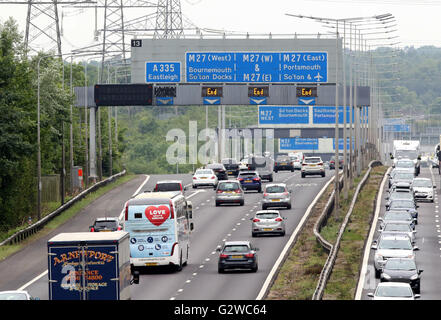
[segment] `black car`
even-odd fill
[[[92,232],[107,232],[118,231],[122,230],[122,228],[117,217],[104,217],[102,218],[97,218],[92,226],[89,227],[89,231]]]
[[[294,172],[294,164],[290,157],[288,156],[278,156],[275,161],[274,166],[274,172],[277,172],[283,170],[288,170],[292,172]]]
[[[258,268],[257,254],[258,248],[256,248],[248,241],[226,241],[223,247],[218,247],[216,251],[220,252],[219,256],[218,265],[218,272],[223,273],[227,269],[251,269],[252,272],[257,272]]]
[[[409,283],[415,294],[420,294],[420,281],[422,270],[418,268],[415,262],[415,259],[409,258],[389,258],[386,263],[382,270],[381,277],[380,275],[381,282],[402,282]]]
[[[237,176],[239,172],[239,164],[235,159],[229,158],[225,158],[227,159],[222,159],[222,161],[221,161],[224,166],[226,170],[228,175],[230,175]]]
[[[215,163],[211,164],[208,164],[204,167],[207,169],[212,169],[215,173],[219,181],[222,180],[228,180],[228,175],[225,166],[221,163]]]

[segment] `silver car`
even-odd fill
[[[239,181],[233,181],[227,180],[229,181],[220,181],[216,189],[215,200],[215,205],[218,206],[221,204],[230,203],[237,203],[243,206],[244,204],[244,192]]]
[[[398,171],[392,176],[391,177],[389,181],[389,188],[391,188],[395,185],[399,185],[400,187],[411,188],[412,183],[414,178],[414,174],[410,172],[406,172]]]
[[[405,222],[400,222],[396,221],[394,222],[389,222],[385,223],[383,228],[378,231],[382,234],[380,235],[389,234],[399,234],[397,235],[404,234],[406,235],[411,239],[412,243],[415,243],[415,239],[416,231],[412,229],[411,225],[409,223]]]
[[[417,246],[413,246],[410,239],[407,235],[383,235],[385,236],[380,236],[379,240],[374,242],[371,248],[376,250],[374,258],[375,277],[380,279],[381,272],[388,258],[410,258],[414,259],[415,255],[414,251],[419,249]]]
[[[395,282],[382,282],[378,284],[376,289],[374,293],[368,293],[368,296],[375,300],[414,300],[420,298],[420,294],[414,294],[412,289],[409,283]]]
[[[412,173],[416,176],[416,170],[415,165],[413,161],[409,159],[400,159],[395,162],[395,168],[396,170],[405,171]]]
[[[409,212],[405,211],[400,211],[388,210],[390,211],[386,211],[383,217],[384,218],[377,218],[380,222],[380,229],[384,229],[385,223],[392,222],[405,222],[409,224],[412,228],[414,231],[415,227],[415,220]]]
[[[262,210],[266,210],[269,207],[286,207],[287,209],[291,209],[291,190],[288,190],[286,184],[282,183],[275,183],[273,184],[269,184],[265,185],[263,193],[262,206]]]
[[[252,236],[254,237],[260,234],[279,234],[283,236],[285,235],[285,221],[284,223],[285,218],[280,215],[279,211],[275,210],[262,210],[256,212],[255,217],[250,219],[252,222],[251,228],[252,232]]]

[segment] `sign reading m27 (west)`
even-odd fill
[[[257,52],[186,52],[186,82],[210,82],[233,83],[326,83],[328,80],[328,52]]]

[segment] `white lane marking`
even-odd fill
[[[146,178],[136,191],[133,193],[131,197],[133,197],[137,195],[148,181],[149,181],[150,177],[149,175],[145,175],[146,177]],[[124,208],[123,208],[118,218],[121,222],[124,218]]]
[[[188,199],[194,196],[199,193],[203,192],[207,192],[204,190],[199,190],[190,195],[186,197]]]
[[[364,288],[366,272],[368,263],[369,255],[371,251],[371,245],[376,228],[375,227],[377,222],[381,207],[381,200],[377,202],[377,203],[373,221],[371,225],[369,236],[366,243],[370,245],[365,246],[364,254],[361,271],[360,272],[360,276],[355,297],[355,300],[361,300],[361,296],[363,288]],[[383,190],[387,180],[388,180],[388,174],[392,168],[388,168],[381,184],[379,191],[379,195],[383,196]]]
[[[41,278],[47,274],[48,274],[48,270],[45,271],[41,274],[30,281],[21,287],[16,290],[21,291],[22,291],[29,286],[40,279]]]

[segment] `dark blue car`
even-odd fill
[[[237,179],[241,184],[242,188],[245,190],[256,190],[260,193],[262,190],[262,181],[259,175],[256,171],[241,171],[238,176]]]

